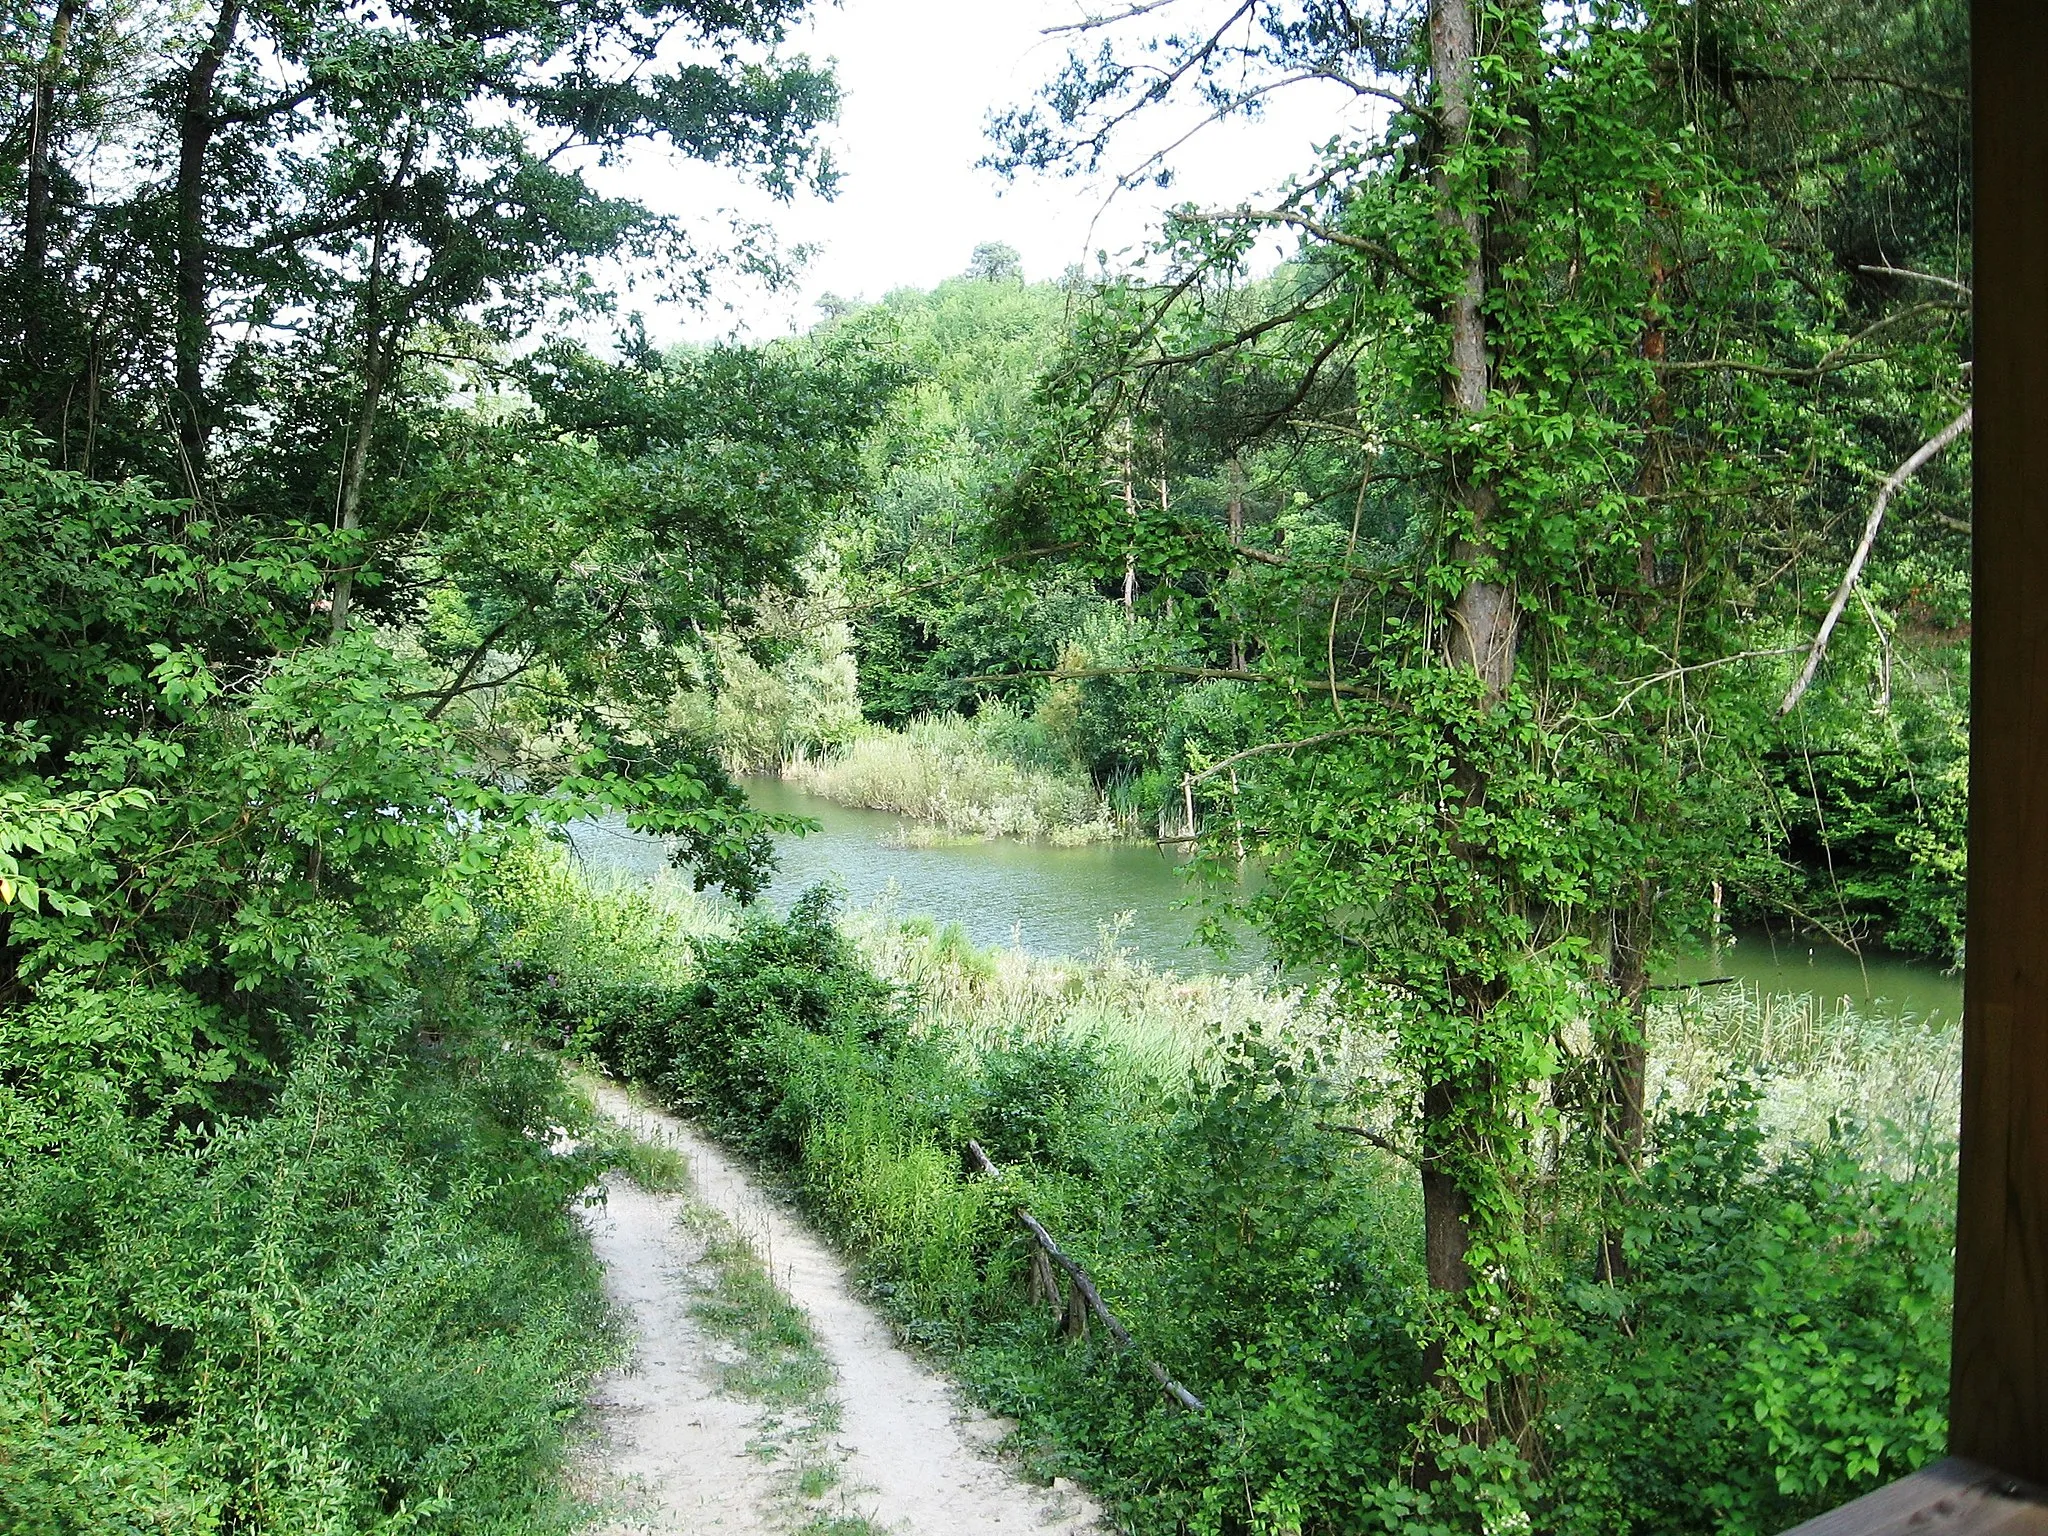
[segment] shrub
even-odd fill
[[[419,1048],[415,1021],[392,1009],[352,1031],[327,1025],[303,1048],[269,1111],[210,1123],[128,1117],[106,1097],[0,1090],[0,1529],[26,1533],[158,1531],[543,1533],[575,1523],[558,1478],[563,1426],[612,1346],[594,1266],[567,1209],[597,1170],[586,1157],[551,1150],[551,1129],[574,1115],[552,1064],[481,1034]]]
[[[1664,1124],[1626,1235],[1629,1279],[1617,1289],[1582,1283],[1572,1294],[1580,1314],[1557,1369],[1551,1429],[1561,1530],[1775,1533],[1939,1456],[1945,1439],[1953,1226],[1945,1179],[1908,1182],[1870,1169],[1844,1134],[1775,1160],[1767,1154],[1755,1089],[1736,1089]]]

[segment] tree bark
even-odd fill
[[[50,41],[38,71],[26,165],[22,273],[24,359],[31,369],[41,369],[46,363],[46,303],[52,193],[52,170],[58,79],[79,7],[78,0],[61,0],[53,21]]]
[[[1447,305],[1451,350],[1447,403],[1455,417],[1484,418],[1490,406],[1490,354],[1486,316],[1489,228],[1475,199],[1455,197],[1444,163],[1470,146],[1473,109],[1474,59],[1477,43],[1471,0],[1432,0],[1429,31],[1432,73],[1437,85],[1443,154],[1433,175],[1439,222],[1460,235],[1467,252],[1459,283]],[[1470,532],[1457,543],[1456,558],[1473,574],[1453,603],[1447,645],[1449,661],[1478,675],[1490,701],[1504,691],[1513,675],[1519,626],[1519,607],[1512,588],[1488,574],[1498,555],[1487,535],[1499,499],[1489,476],[1462,461],[1453,467],[1456,489],[1470,519]]]
[[[205,164],[218,124],[213,104],[218,73],[237,36],[242,15],[242,0],[223,0],[212,32],[187,74],[179,125],[179,154],[174,188],[175,250],[174,384],[178,400],[177,423],[187,471],[195,494],[203,480],[210,428],[204,371],[211,326],[207,237],[205,226]]]

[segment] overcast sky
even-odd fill
[[[620,187],[658,207],[684,213],[730,203],[772,220],[786,242],[820,247],[794,292],[741,297],[732,312],[652,317],[661,336],[778,335],[813,323],[821,295],[873,300],[901,286],[928,287],[965,269],[976,244],[994,240],[1017,248],[1031,279],[1055,278],[1077,261],[1093,271],[1099,250],[1115,254],[1142,244],[1162,207],[1191,199],[1206,206],[1236,203],[1269,188],[1308,162],[1310,149],[1353,123],[1346,98],[1330,88],[1298,88],[1259,123],[1210,127],[1176,155],[1179,182],[1171,191],[1121,195],[1106,204],[1103,185],[1033,177],[1008,184],[975,164],[991,148],[985,130],[989,112],[1024,102],[1064,62],[1065,41],[1041,36],[1041,28],[1079,13],[1073,0],[848,0],[822,9],[791,49],[836,62],[844,100],[833,140],[843,182],[836,200],[801,199],[791,207],[735,197],[732,184],[649,157],[618,174]],[[1134,164],[1188,123],[1152,123],[1126,146],[1118,165]]]

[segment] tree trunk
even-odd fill
[[[35,371],[46,366],[46,342],[49,230],[52,201],[52,167],[58,80],[78,10],[78,0],[62,0],[53,21],[51,37],[39,70],[32,114],[29,150],[26,163],[23,243],[21,261],[22,278],[24,362]]]
[[[1471,0],[1431,0],[1429,35],[1443,157],[1433,175],[1440,222],[1460,234],[1466,255],[1459,282],[1445,306],[1452,350],[1445,402],[1455,419],[1484,417],[1490,405],[1490,361],[1485,303],[1487,294],[1486,225],[1472,198],[1455,195],[1443,160],[1459,154],[1470,144],[1476,39]],[[1498,498],[1490,478],[1462,462],[1452,465],[1454,488],[1472,523],[1456,547],[1457,560],[1472,574],[1452,604],[1446,650],[1450,664],[1476,674],[1490,702],[1505,690],[1514,672],[1519,613],[1513,591],[1489,574],[1496,554],[1486,539]],[[1422,1183],[1429,1282],[1436,1291],[1461,1292],[1469,1288],[1470,1194],[1459,1182],[1458,1165],[1474,1151],[1458,1144],[1469,1135],[1460,1107],[1479,1086],[1445,1080],[1427,1086],[1423,1104],[1423,1142],[1426,1154]],[[1469,978],[1475,997],[1483,997],[1491,978]]]
[[[1246,478],[1242,463],[1237,454],[1232,453],[1226,461],[1226,473],[1229,497],[1227,514],[1230,546],[1233,551],[1241,549],[1243,538]],[[1237,630],[1232,637],[1231,667],[1239,672],[1245,670],[1247,662],[1243,633]],[[1232,576],[1237,573],[1240,563],[1233,557]]]
[[[187,74],[179,128],[179,153],[174,189],[176,244],[175,258],[174,383],[178,401],[177,420],[186,473],[196,496],[203,482],[210,427],[204,370],[211,325],[205,209],[205,162],[218,124],[214,109],[214,90],[219,71],[235,40],[242,14],[242,0],[223,0],[213,31]]]
[[[395,372],[401,345],[419,289],[403,290],[396,304],[386,297],[391,280],[385,266],[390,258],[390,228],[388,220],[380,220],[375,227],[362,307],[364,342],[360,400],[343,465],[337,497],[337,524],[344,533],[360,529],[362,501],[381,402]],[[336,575],[330,610],[330,639],[338,639],[346,629],[351,606],[354,579],[359,563],[342,568]],[[385,189],[387,199],[409,171],[416,140],[409,138],[400,158],[394,185]]]
[[[1122,471],[1122,489],[1127,517],[1131,531],[1131,542],[1127,548],[1123,582],[1122,600],[1127,619],[1133,617],[1135,608],[1138,516],[1135,487],[1134,445],[1135,427],[1127,421]]]
[[[351,533],[360,529],[362,500],[383,387],[382,366],[375,354],[383,349],[373,338],[372,356],[364,379],[364,390],[345,456],[337,499],[338,525],[342,531]],[[360,564],[352,564],[337,572],[331,599],[330,639],[338,639],[346,629],[352,602],[353,580]]]
[[[1447,646],[1450,662],[1478,675],[1489,699],[1498,697],[1512,678],[1519,627],[1518,605],[1511,587],[1492,578],[1489,570],[1497,556],[1486,535],[1499,499],[1489,477],[1462,463],[1453,468],[1457,491],[1472,525],[1455,550],[1459,563],[1473,574],[1452,605]],[[1486,317],[1488,228],[1473,198],[1455,196],[1441,162],[1434,175],[1440,224],[1461,234],[1467,252],[1460,282],[1447,304],[1451,349],[1447,402],[1454,416],[1477,419],[1487,414],[1490,401],[1490,360]],[[1460,153],[1470,144],[1476,39],[1471,0],[1433,0],[1430,16],[1431,69],[1438,88],[1440,129],[1446,158]]]

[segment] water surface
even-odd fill
[[[904,822],[895,815],[843,807],[779,780],[752,780],[748,797],[763,811],[810,817],[822,828],[809,836],[777,838],[780,866],[764,897],[779,912],[818,883],[836,883],[855,907],[891,899],[901,915],[922,914],[957,925],[978,945],[1014,945],[1046,957],[1092,953],[1110,930],[1120,945],[1161,968],[1189,971],[1264,969],[1264,952],[1254,939],[1223,962],[1193,941],[1200,913],[1180,855],[1148,845],[1122,844],[1067,848],[1007,839],[988,839],[926,847],[905,845]],[[1658,982],[1667,988],[1725,977],[1754,994],[1809,1002],[1813,1011],[1832,1014],[1846,1007],[1867,1017],[1952,1025],[1961,1017],[1961,979],[1924,962],[1867,950],[1859,955],[1820,938],[1761,928],[1739,933],[1718,948],[1684,952],[1659,969]],[[650,872],[665,864],[663,844],[613,823],[581,826],[573,837],[579,856],[598,867]]]
[[[1183,875],[1187,859],[1151,845],[1120,843],[1067,848],[1010,839],[981,839],[926,847],[906,845],[904,820],[891,814],[844,807],[779,780],[748,780],[748,798],[762,811],[807,817],[821,824],[810,836],[776,838],[779,867],[763,898],[779,912],[816,884],[836,884],[855,908],[889,898],[901,915],[921,914],[958,925],[979,946],[1014,946],[1048,957],[1093,953],[1108,930],[1119,945],[1158,967],[1184,971],[1252,971],[1263,967],[1263,951],[1253,940],[1224,961],[1193,941],[1202,913],[1190,900],[1196,890]],[[596,867],[651,872],[665,865],[664,845],[609,821],[579,827],[573,838],[579,856]]]

